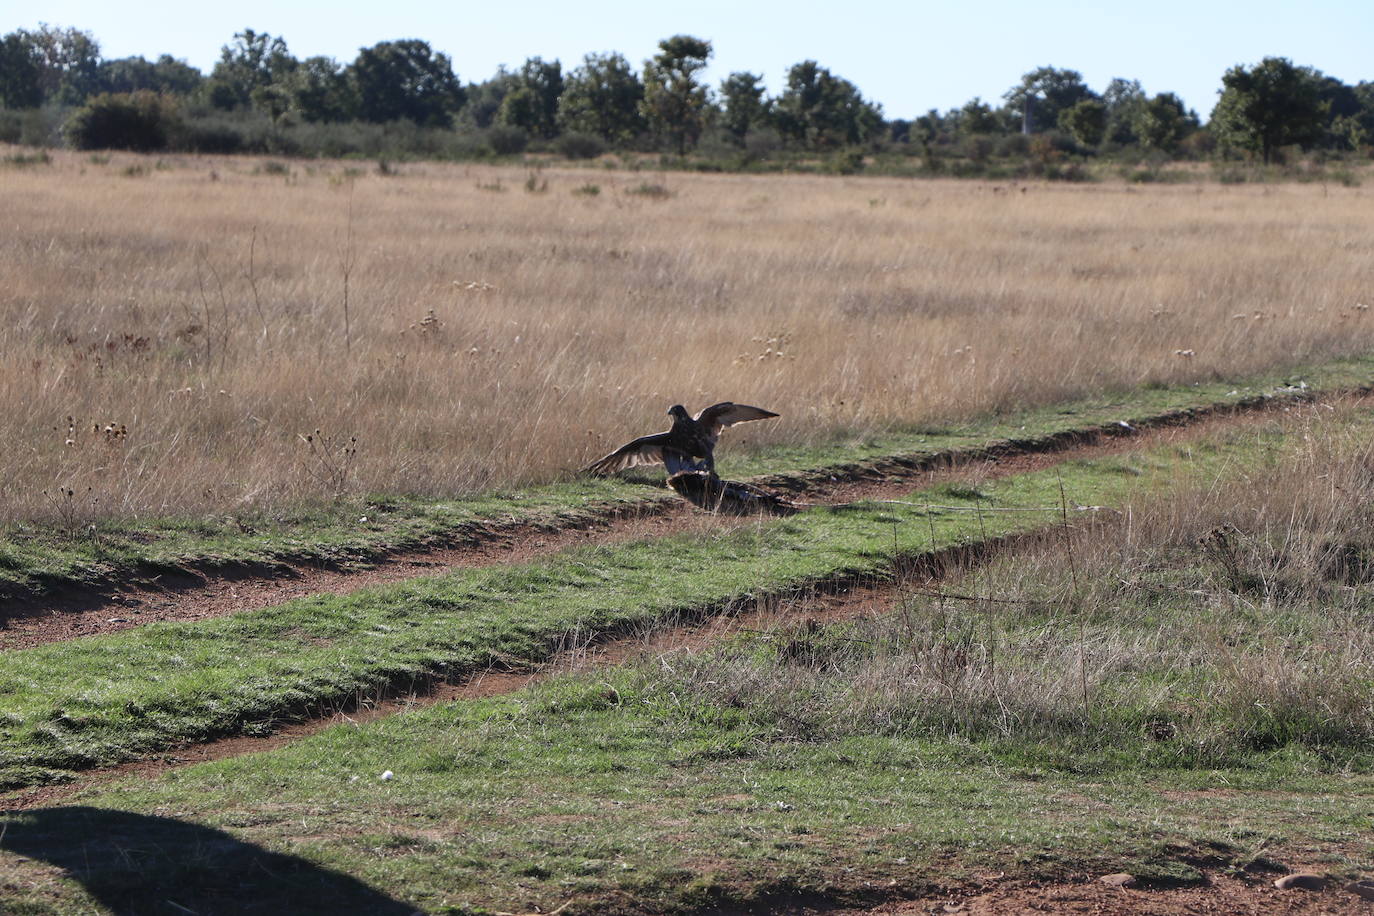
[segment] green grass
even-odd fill
[[[392,494],[349,499],[330,504],[224,516],[107,521],[96,524],[93,537],[84,535],[87,526],[74,524],[66,535],[55,529],[13,524],[0,533],[0,595],[38,595],[74,584],[101,585],[124,583],[173,570],[264,567],[303,562],[350,564],[377,560],[388,552],[464,540],[494,525],[521,523],[537,525],[584,524],[617,511],[667,498],[662,491],[646,488],[642,477],[631,480],[571,479],[542,486],[435,503]],[[1103,397],[1033,409],[1017,409],[936,428],[920,427],[858,438],[844,437],[812,446],[722,455],[722,471],[734,478],[846,470],[897,456],[912,458],[991,447],[1008,441],[1036,443],[1064,433],[1127,421],[1136,425],[1177,412],[1252,401],[1267,395],[1296,396],[1364,387],[1374,379],[1374,357],[1336,362],[1250,379],[1112,392]]]
[[[1014,601],[966,603],[908,592],[890,615],[872,621],[744,634],[721,646],[546,681],[509,696],[437,705],[358,726],[342,725],[282,748],[89,789],[58,807],[0,815],[0,888],[8,913],[116,912],[509,913],[571,905],[564,913],[658,913],[878,900],[973,885],[990,872],[1014,880],[1077,879],[1126,870],[1149,886],[1199,882],[1218,871],[1312,869],[1343,878],[1363,877],[1374,863],[1374,767],[1368,749],[1367,682],[1346,684],[1323,666],[1345,632],[1368,615],[1370,589],[1299,569],[1296,527],[1322,539],[1333,531],[1320,513],[1278,519],[1290,556],[1276,564],[1235,496],[1311,474],[1276,421],[1256,430],[981,484],[943,486],[910,502],[983,508],[980,513],[886,504],[848,512],[811,512],[732,533],[574,551],[521,567],[466,572],[340,599],[306,601],[202,624],[163,628],[166,646],[136,632],[4,655],[4,672],[76,671],[73,687],[6,680],[5,704],[53,727],[58,707],[72,722],[44,732],[10,721],[5,746],[36,772],[54,734],[118,756],[137,733],[154,745],[203,710],[274,703],[385,666],[509,650],[537,657],[557,635],[660,619],[839,574],[883,575],[894,556],[1045,524],[1046,513],[992,512],[997,508],[1056,506],[1062,482],[1070,503],[1131,503],[1141,513],[1214,499],[1235,522],[1238,564],[1267,574],[1258,591],[1214,563],[1189,527],[1156,546],[1102,515],[1080,534],[1071,567],[1060,529],[1036,554],[978,568],[943,589]],[[1363,693],[1365,705],[1342,720],[1324,692],[1274,678],[1275,665]],[[1360,502],[1361,463],[1326,463],[1331,501]],[[1370,416],[1335,415],[1316,434],[1367,441]],[[235,667],[258,652],[278,652],[237,695]],[[1077,651],[1089,659],[1090,695],[1080,702],[1073,668]],[[1113,546],[1088,555],[1076,551],[1101,533]],[[1213,523],[1201,510],[1184,519],[1193,528]]]
[[[61,778],[62,771],[104,764],[189,741],[270,730],[276,720],[347,702],[358,694],[483,668],[496,660],[544,658],[573,636],[586,637],[714,611],[757,597],[839,580],[886,575],[895,558],[1053,524],[1055,511],[1005,512],[997,509],[1058,506],[1062,485],[1071,503],[1095,505],[1124,501],[1130,493],[1274,462],[1283,440],[1274,430],[1099,462],[1070,462],[1052,470],[989,483],[981,495],[948,486],[918,497],[909,505],[867,505],[844,511],[813,510],[789,519],[766,521],[719,536],[697,535],[572,550],[533,563],[469,570],[336,596],[319,596],[212,620],[154,624],[113,634],[5,652],[0,670],[0,785]],[[925,510],[924,501],[957,508]]]
[[[405,912],[397,903],[439,913],[547,911],[573,899],[569,913],[668,912],[811,897],[856,902],[956,886],[983,872],[1044,878],[1125,871],[1162,883],[1198,881],[1202,872],[1244,867],[1263,855],[1353,875],[1370,862],[1374,779],[1312,775],[1282,759],[1258,757],[1247,767],[1185,771],[1129,767],[1092,777],[1009,764],[980,743],[881,735],[802,740],[723,713],[708,722],[624,674],[556,680],[507,697],[435,707],[359,727],[339,726],[282,750],[187,768],[80,797],[65,807],[0,815],[0,884],[31,913],[81,913],[98,903],[119,912],[165,911],[167,899],[200,912],[237,909],[232,902],[250,900],[264,912]],[[60,878],[37,863],[65,868]]]
[[[491,529],[513,524],[547,527],[585,525],[633,505],[668,498],[659,492],[647,497],[642,488],[599,478],[451,501],[429,502],[401,496],[378,496],[278,511],[192,519],[172,518],[97,523],[94,536],[67,537],[55,531],[13,526],[0,540],[0,592],[14,595],[41,594],[75,584],[99,585],[181,570],[209,571],[260,566],[265,571],[291,563],[354,565],[376,561],[389,552],[452,543],[488,535]]]

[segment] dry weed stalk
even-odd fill
[[[358,451],[356,437],[349,437],[346,442],[340,437],[322,433],[319,428],[312,433],[297,437],[307,446],[309,458],[303,464],[306,474],[322,486],[330,497],[337,498],[347,494]]]

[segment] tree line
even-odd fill
[[[180,148],[233,151],[233,119],[255,119],[273,132],[299,125],[408,124],[433,131],[481,131],[493,153],[513,153],[543,143],[571,156],[593,156],[606,149],[657,150],[684,156],[703,146],[763,152],[773,149],[826,152],[894,147],[935,160],[954,151],[972,161],[1010,151],[1093,155],[1131,149],[1173,156],[1239,151],[1270,162],[1286,147],[1367,152],[1374,135],[1374,82],[1351,85],[1280,56],[1230,68],[1222,76],[1218,99],[1206,124],[1172,92],[1148,95],[1137,80],[1115,79],[1099,94],[1074,70],[1043,66],[1027,73],[994,105],[976,97],[957,109],[891,120],[852,83],[811,59],[790,66],[781,92],[769,97],[761,73],[732,72],[713,88],[701,76],[713,54],[712,42],[684,34],[666,38],[639,68],[618,52],[588,54],[573,70],[534,56],[479,83],[462,83],[449,56],[418,39],[378,42],[347,63],[320,56],[297,59],[282,37],[249,29],[235,34],[208,75],[171,55],[106,59],[89,32],[45,25],[11,32],[0,39],[0,106],[7,110],[62,109],[67,140],[77,147]],[[218,129],[203,126],[220,116]]]

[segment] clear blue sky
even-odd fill
[[[977,96],[994,103],[1027,71],[1041,65],[1077,69],[1097,92],[1116,76],[1139,79],[1147,92],[1174,91],[1206,120],[1226,67],[1278,54],[1351,83],[1374,79],[1374,4],[1367,0],[1213,0],[1089,3],[1076,0],[977,0],[957,2],[717,0],[667,4],[643,0],[576,3],[541,0],[387,0],[249,0],[203,3],[144,0],[128,5],[102,0],[0,0],[0,33],[44,22],[89,30],[100,41],[104,57],[170,54],[208,71],[234,33],[248,27],[283,37],[296,57],[327,55],[348,63],[362,46],[397,38],[422,38],[450,56],[463,82],[486,80],[501,63],[517,67],[528,55],[560,60],[571,70],[587,52],[620,51],[638,67],[662,38],[683,32],[713,41],[716,54],[707,76],[714,86],[731,70],[762,73],[771,93],[780,90],[787,67],[809,57],[856,84],[866,97],[882,104],[888,118],[916,116],[931,108],[949,109]]]

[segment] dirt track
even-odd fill
[[[75,783],[10,792],[0,804],[11,810],[51,806],[100,783],[132,774],[152,778],[165,770],[209,760],[269,750],[337,724],[358,724],[426,704],[506,694],[555,674],[623,663],[636,657],[692,649],[741,631],[765,629],[806,618],[827,622],[882,613],[907,589],[938,587],[938,564],[898,583],[880,582],[771,602],[730,615],[591,645],[570,646],[538,670],[492,670],[464,682],[427,684],[412,694],[360,700],[357,706],[285,726],[269,737],[227,739],[179,749],[156,758],[83,774]],[[87,596],[33,610],[5,635],[30,645],[159,620],[185,620],[229,614],[319,592],[340,593],[375,584],[440,573],[447,569],[522,561],[582,543],[607,543],[663,535],[694,526],[733,527],[753,521],[709,517],[685,505],[648,517],[610,521],[593,528],[519,531],[464,547],[400,555],[376,567],[355,572],[303,568],[281,578],[221,578],[175,589],[124,592],[103,604]],[[1369,913],[1374,906],[1335,881],[1325,891],[1279,890],[1272,885],[1276,874],[1212,874],[1201,884],[1184,887],[1110,887],[1089,874],[1042,882],[1012,881],[1001,875],[980,876],[937,893],[865,908],[812,910],[793,904],[771,911],[849,916],[914,916],[918,914],[995,914],[1033,912],[1124,914]],[[1261,422],[1265,415],[1252,412],[1212,416],[1191,423],[1078,445],[1060,451],[1013,454],[941,469],[889,474],[884,479],[812,484],[795,489],[795,498],[822,504],[901,497],[916,488],[951,479],[973,482],[1041,469],[1066,460],[1091,458],[1189,440]],[[117,616],[126,619],[102,626],[102,619]],[[1299,871],[1304,863],[1284,863]],[[1014,539],[1001,549],[1016,549]]]
[[[281,578],[209,578],[199,587],[123,592],[104,605],[82,595],[84,606],[58,603],[28,613],[3,634],[10,649],[136,626],[156,620],[192,620],[246,611],[309,594],[336,593],[460,568],[519,562],[579,544],[603,544],[675,533],[700,525],[718,530],[756,523],[750,519],[711,517],[684,503],[656,516],[608,521],[595,528],[523,531],[468,546],[395,556],[390,562],[354,572],[303,568]],[[336,724],[358,724],[421,705],[514,692],[535,680],[568,671],[618,664],[636,656],[698,647],[744,629],[761,629],[807,617],[823,622],[881,614],[905,590],[931,585],[940,578],[939,568],[927,568],[899,582],[878,582],[743,608],[732,615],[566,649],[535,670],[492,670],[458,683],[426,682],[403,694],[359,698],[355,705],[302,721],[284,724],[271,736],[228,738],[180,748],[153,758],[87,773],[75,783],[18,790],[5,797],[5,808],[18,809],[52,805],[94,784],[128,774],[153,774],[165,769],[271,749]],[[937,469],[890,474],[883,479],[813,484],[797,489],[796,498],[819,504],[901,498],[916,489],[952,479],[972,483],[1041,469],[1063,461],[1088,459],[1195,439],[1264,421],[1265,413],[1245,412],[1208,416],[1195,422],[1102,439],[1052,452],[1019,453]]]
[[[452,569],[518,563],[582,544],[608,544],[655,537],[703,526],[720,530],[754,523],[747,519],[704,516],[685,502],[648,506],[644,515],[605,519],[589,527],[548,528],[532,526],[498,529],[457,546],[394,553],[368,567],[344,570],[304,565],[266,575],[259,573],[187,574],[165,578],[153,586],[139,584],[117,589],[75,589],[44,599],[8,602],[8,624],[0,630],[0,650],[18,649],[131,628],[154,622],[198,620],[252,610],[315,594],[344,594],[364,587],[441,574]],[[785,487],[788,496],[801,502],[823,504],[902,498],[913,490],[950,479],[976,481],[1032,471],[1064,461],[1117,453],[1212,434],[1220,429],[1259,423],[1273,413],[1259,409],[1201,415],[1145,430],[1090,434],[1078,442],[1067,436],[1061,448],[1020,451],[1012,447],[993,458],[958,461],[930,467],[907,467],[895,462],[882,462],[843,481],[806,476],[768,478],[768,487]]]
[[[1272,884],[1278,873],[1265,872],[1253,874],[1209,874],[1201,884],[1172,887],[1111,887],[1092,875],[1059,882],[1010,882],[997,875],[988,875],[975,884],[950,889],[947,894],[862,909],[828,909],[802,912],[832,916],[916,916],[922,914],[956,914],[963,916],[1003,916],[1016,913],[1066,913],[1102,916],[1174,916],[1178,914],[1217,914],[1221,916],[1248,916],[1252,914],[1367,914],[1374,910],[1374,904],[1346,888],[1346,881],[1332,880],[1326,890],[1278,889]]]

